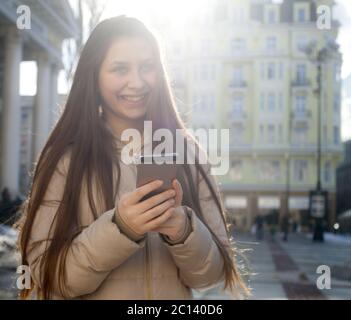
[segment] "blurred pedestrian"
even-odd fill
[[[282,219],[282,227],[283,237],[283,241],[288,241],[288,236],[290,225],[290,218],[288,214],[285,214]]]
[[[10,216],[11,216],[13,208],[13,203],[12,201],[10,192],[8,188],[6,187],[2,190],[1,194],[0,205],[0,223],[6,223]]]
[[[264,237],[264,218],[260,214],[256,217],[255,221],[256,239],[258,240],[262,240]]]

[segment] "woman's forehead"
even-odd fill
[[[111,45],[107,52],[106,59],[109,63],[137,63],[144,62],[148,60],[153,59],[153,54],[152,49],[150,43],[146,39],[133,37],[126,37],[115,40]]]

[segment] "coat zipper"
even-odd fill
[[[146,246],[145,244],[146,249],[145,256],[146,260],[145,262],[146,272],[145,270],[146,276],[146,280],[147,300],[152,300],[152,296],[151,277],[151,261],[150,257],[149,238],[149,234],[147,234],[146,237]]]

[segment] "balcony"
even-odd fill
[[[242,80],[234,80],[230,81],[228,86],[231,92],[236,92],[245,93],[247,90],[248,86],[246,81]]]
[[[309,79],[301,77],[296,79],[291,82],[292,87],[297,88],[305,88],[310,86],[311,85],[311,81]]]
[[[230,111],[228,116],[231,124],[242,124],[246,121],[247,117],[246,112],[242,109],[235,109]]]
[[[300,110],[293,110],[291,113],[292,118],[295,123],[308,123],[309,119],[310,121],[311,114],[310,110],[302,109],[298,109]]]
[[[242,88],[247,87],[247,82],[243,80],[232,80],[231,82],[230,80],[229,87],[232,88]]]

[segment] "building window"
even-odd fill
[[[299,145],[304,145],[308,139],[308,128],[304,126],[293,127],[293,140],[294,144]]]
[[[208,111],[208,103],[207,94],[202,94],[201,99],[201,111],[205,112]]]
[[[213,64],[211,66],[211,79],[214,80],[215,80],[216,74],[216,66],[217,65]]]
[[[242,179],[242,161],[240,160],[236,160],[236,159],[231,161],[230,175],[231,179],[237,181]]]
[[[272,36],[268,37],[267,36],[266,43],[266,47],[267,51],[275,51],[277,48],[277,41],[276,37]]]
[[[281,62],[279,64],[279,78],[282,79],[283,79],[284,75],[284,64],[285,63]]]
[[[193,112],[197,112],[198,113],[202,112],[202,113],[211,111],[212,110],[214,101],[211,100],[214,99],[213,95],[205,93],[203,94],[194,94],[193,97]],[[193,116],[196,117],[196,114]]]
[[[233,101],[233,111],[234,115],[236,115],[240,113],[244,110],[244,100],[242,96],[236,96]]]
[[[297,49],[298,51],[302,51],[303,52],[306,48],[309,43],[309,39],[305,36],[301,36],[297,38]]]
[[[306,82],[306,65],[304,64],[298,64],[296,70],[296,79],[299,84],[302,84]]]
[[[173,51],[175,55],[180,55],[181,53],[181,45],[179,41],[175,41],[173,45]]]
[[[236,66],[235,68],[234,66],[233,73],[233,83],[237,85],[239,85],[243,83],[243,68],[238,66]]]
[[[332,168],[332,167],[330,162],[326,162],[328,163],[325,163],[324,168],[324,181],[327,183],[331,182]]]
[[[231,141],[235,144],[239,144],[243,142],[243,137],[244,129],[242,125],[233,125],[232,128]]]
[[[274,143],[275,141],[275,135],[276,137],[275,129],[275,125],[271,124],[269,124],[267,128],[267,137],[268,143]]]
[[[268,63],[267,70],[267,78],[271,80],[274,79],[275,79],[275,63]]]
[[[207,55],[210,51],[210,41],[207,39],[203,39],[201,42],[201,51],[200,53],[204,55]]]
[[[306,10],[303,8],[299,8],[297,12],[297,16],[298,22],[306,22]]]
[[[338,93],[334,94],[334,99],[333,104],[334,112],[337,114],[341,113],[340,112],[340,95],[341,94]]]
[[[265,138],[264,125],[261,124],[260,127],[260,141],[263,142],[265,141]]]
[[[333,139],[335,144],[339,144],[340,140],[340,131],[338,126],[334,126],[333,133],[333,137],[334,135]]]
[[[302,95],[297,95],[295,99],[295,109],[296,113],[300,115],[304,115],[306,111],[306,96]]]
[[[211,94],[210,97],[210,107],[211,111],[214,111],[215,109],[215,98],[214,94]]]
[[[274,112],[276,109],[276,103],[275,94],[273,93],[269,93],[268,96],[267,106],[269,111]]]
[[[215,76],[215,67],[214,65],[202,64],[200,65],[194,65],[194,69],[193,72],[194,76],[194,80],[214,80]]]
[[[276,23],[277,21],[276,10],[274,9],[270,9],[268,12],[268,23]]]
[[[236,38],[237,39],[232,39],[231,44],[231,50],[233,54],[241,53],[245,51],[245,41],[244,39]]]
[[[260,77],[262,81],[265,77],[265,65],[266,64],[262,63],[260,65]]]
[[[326,144],[328,141],[328,134],[327,125],[324,125],[323,128],[323,139]]]
[[[299,182],[305,182],[307,179],[308,168],[308,164],[306,160],[303,160],[299,159],[294,161],[294,179]]]
[[[193,68],[193,70],[194,80],[198,80],[198,66],[195,64]]]
[[[280,162],[276,160],[261,160],[259,163],[259,175],[261,179],[261,180],[268,181],[275,181],[280,180],[281,176],[280,167]]]
[[[279,109],[280,111],[284,110],[284,107],[283,94],[281,91],[279,94]]]
[[[235,8],[233,11],[233,20],[234,24],[239,24],[244,22],[245,20],[245,9],[243,8]]]
[[[208,78],[208,65],[204,64],[202,64],[201,67],[201,80],[207,80]]]
[[[334,63],[333,68],[333,77],[335,82],[339,82],[340,80],[340,67],[339,63]]]
[[[222,21],[227,19],[227,5],[225,4],[218,4],[215,9],[215,15],[214,13],[215,21]]]
[[[279,130],[278,133],[279,137],[279,141],[282,142],[283,140],[283,128],[281,124],[279,124],[278,129]]]
[[[265,101],[265,95],[266,94],[262,93],[260,95],[260,108],[263,112],[264,109]]]

